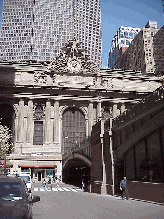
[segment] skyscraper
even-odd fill
[[[9,0],[3,0],[3,6],[0,41],[0,60],[26,60],[51,61],[55,55],[56,56],[60,54],[60,48],[70,39],[76,36],[78,40],[82,42],[82,48],[86,49],[85,54],[89,55],[91,60],[95,62],[100,67],[102,63],[101,34],[101,24],[100,20],[101,16],[100,11],[100,0],[34,0],[17,0],[13,1]]]

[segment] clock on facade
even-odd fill
[[[72,60],[68,62],[68,68],[69,68],[71,72],[77,72],[81,69],[81,65],[79,61],[77,60]]]

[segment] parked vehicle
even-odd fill
[[[30,191],[32,188],[32,182],[30,174],[26,173],[20,173],[19,176],[20,177],[23,179],[26,185],[28,190]]]
[[[9,177],[4,176],[0,176],[0,218],[3,219],[11,218],[14,219],[32,219],[32,204],[41,200],[39,196],[30,195],[25,184],[21,178],[17,177],[13,177],[7,176]]]

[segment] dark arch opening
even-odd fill
[[[66,183],[80,187],[82,186],[82,179],[85,184],[85,189],[86,191],[90,189],[88,187],[90,183],[90,166],[85,163],[85,162],[80,159],[76,159],[78,158],[69,160],[62,172],[62,181]]]
[[[11,131],[12,136],[10,140],[13,141],[14,141],[15,134],[15,130],[14,115],[14,111],[12,107],[10,105],[6,104],[0,104],[0,113],[1,123],[3,126],[7,126]],[[9,152],[10,154],[10,151]]]
[[[0,104],[0,118],[2,118],[1,123],[3,126],[7,126],[11,131],[13,128],[13,115],[14,111],[12,107],[10,105],[4,104]]]

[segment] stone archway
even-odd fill
[[[14,112],[13,106],[12,108],[10,105],[6,104],[0,104],[0,118],[2,118],[1,123],[2,125],[6,126],[12,130],[13,128],[14,120],[13,122]]]
[[[84,182],[86,186],[85,189],[89,190],[88,189],[88,187],[90,183],[91,162],[91,161],[83,155],[82,154],[74,153],[73,153],[64,161],[63,162],[62,176],[63,182],[67,183],[81,187],[82,181]]]
[[[91,161],[83,155],[81,154],[76,153],[72,153],[64,162],[63,164],[63,168],[65,168],[65,167],[69,161],[70,160],[75,159],[79,159],[83,161],[89,166],[91,167]]]

